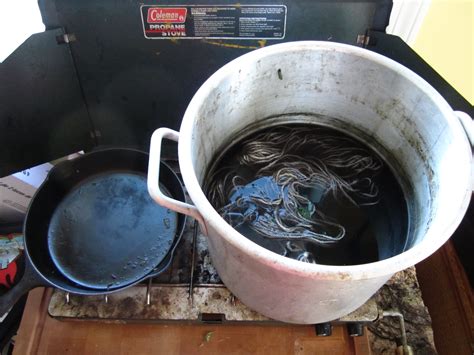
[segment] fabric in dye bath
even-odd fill
[[[353,265],[377,261],[401,253],[407,237],[408,223],[407,204],[400,185],[389,167],[377,153],[357,140],[336,130],[314,125],[286,125],[264,129],[251,134],[227,149],[208,174],[206,190],[208,199],[227,222],[243,235],[261,246],[285,256],[306,262],[330,265]]]

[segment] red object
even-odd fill
[[[0,284],[1,286],[5,286],[6,288],[10,288],[14,285],[14,281],[17,273],[18,268],[17,266],[16,259],[8,264],[8,267],[4,269],[0,269]]]
[[[184,23],[186,19],[187,9],[185,8],[176,8],[152,7],[148,9],[147,18],[147,23]]]

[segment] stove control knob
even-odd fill
[[[364,328],[362,323],[348,323],[347,325],[347,329],[349,334],[351,337],[355,337],[362,336],[364,333]]]
[[[321,324],[316,324],[315,327],[316,335],[319,336],[328,336],[332,335],[332,327],[331,323],[319,323]]]

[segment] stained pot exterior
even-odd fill
[[[212,261],[225,284],[239,299],[251,308],[269,317],[285,322],[306,324],[326,322],[340,317],[358,308],[395,273],[419,262],[433,253],[450,237],[464,216],[471,196],[472,186],[472,151],[465,131],[474,129],[462,114],[454,112],[444,99],[429,84],[405,67],[385,57],[357,47],[327,42],[290,42],[253,51],[227,64],[208,79],[197,92],[187,108],[179,133],[166,129],[158,129],[153,137],[149,159],[159,160],[159,145],[163,137],[178,140],[179,163],[185,185],[194,205],[179,203],[161,194],[153,185],[158,173],[150,160],[149,176],[149,191],[156,201],[170,208],[197,218],[208,237]],[[248,132],[273,125],[292,122],[320,124],[340,130],[357,137],[384,155],[398,177],[409,200],[410,225],[406,251],[385,260],[367,264],[350,266],[332,266],[308,264],[278,255],[255,244],[236,231],[222,219],[206,198],[202,189],[206,172],[219,154],[244,130]],[[458,116],[463,116],[465,126],[461,125]]]

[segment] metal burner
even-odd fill
[[[241,321],[270,323],[275,321],[253,311],[240,302],[222,283],[210,260],[206,237],[199,232],[197,224],[192,221],[188,221],[180,244],[176,251],[176,255],[173,263],[168,271],[155,278],[138,285],[109,295],[104,300],[104,296],[84,296],[69,294],[59,290],[54,290],[49,306],[49,313],[52,317],[64,319],[105,320],[115,320],[137,322],[189,321],[193,322],[210,323],[237,322]],[[375,302],[372,298],[366,304],[356,311],[342,318],[337,322],[372,322],[377,320],[379,311]]]

